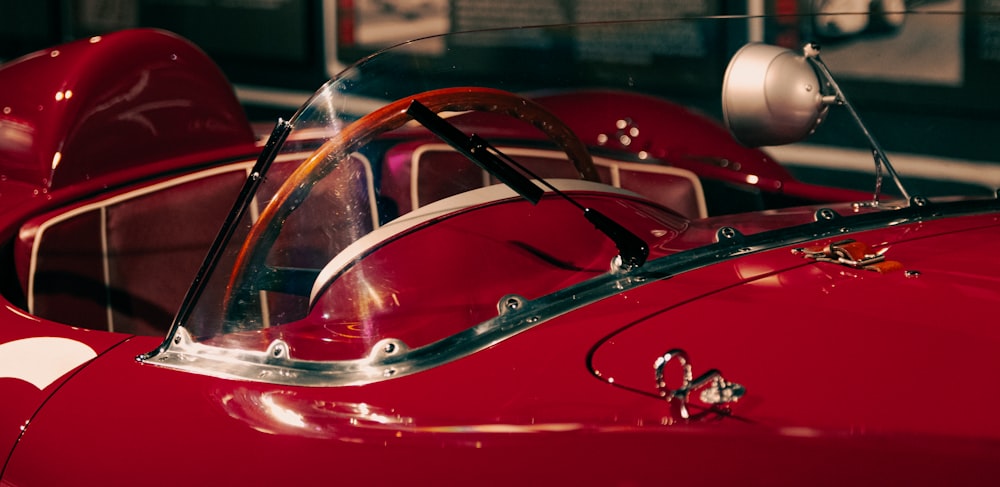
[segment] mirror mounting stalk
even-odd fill
[[[863,134],[869,142],[876,168],[876,182],[873,205],[878,205],[882,182],[882,168],[884,167],[891,177],[904,198],[908,201],[912,198],[904,186],[900,177],[890,162],[887,156],[877,141],[867,128],[860,116],[834,79],[831,72],[821,58],[819,46],[814,43],[808,43],[803,49],[804,56],[816,69],[834,91],[834,97],[824,97],[824,103],[841,105],[845,107]]]

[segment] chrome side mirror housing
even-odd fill
[[[831,104],[845,107],[864,136],[868,139],[876,168],[875,194],[871,205],[879,205],[883,168],[892,178],[904,199],[911,200],[910,195],[880,145],[871,134],[819,55],[819,46],[811,43],[805,46],[801,55],[785,48],[752,42],[744,46],[734,54],[725,73],[722,89],[722,103],[724,122],[736,140],[750,147],[787,144],[800,141],[814,132],[825,117]]]
[[[786,144],[799,141],[812,134],[825,117],[831,97],[824,95],[824,85],[813,64],[805,56],[781,47],[756,43],[744,45],[732,58],[725,73],[722,89],[722,108],[725,123],[736,140],[750,147]]]

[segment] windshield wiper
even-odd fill
[[[584,206],[494,147],[476,134],[467,135],[455,126],[416,100],[412,100],[406,113],[481,168],[498,179],[532,204],[537,204],[545,191],[521,172],[526,173],[545,187],[581,210],[588,221],[613,241],[619,252],[620,262],[619,267],[623,270],[631,270],[642,266],[648,257],[649,247],[641,238],[618,223],[595,209]]]

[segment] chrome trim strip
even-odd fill
[[[416,349],[409,349],[401,342],[391,339],[379,341],[368,357],[354,360],[329,362],[298,360],[273,351],[255,352],[226,349],[193,342],[182,327],[175,335],[166,350],[155,356],[146,358],[146,362],[198,374],[279,384],[328,387],[369,384],[416,373],[465,357],[496,344],[545,322],[595,302],[658,280],[663,280],[713,264],[764,251],[852,233],[954,216],[972,215],[1000,211],[1000,199],[972,200],[933,204],[915,197],[908,208],[860,214],[844,217],[826,208],[818,209],[813,223],[745,236],[736,232],[716,243],[662,257],[626,274],[605,274],[539,298],[449,337]]]

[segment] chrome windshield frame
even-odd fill
[[[196,343],[180,328],[160,352],[138,358],[143,362],[203,375],[284,385],[319,387],[337,387],[370,384],[411,375],[464,358],[556,318],[606,298],[698,269],[744,256],[859,232],[944,218],[1000,211],[1000,192],[991,199],[934,203],[919,197],[912,198],[909,206],[891,209],[887,205],[876,211],[843,216],[828,207],[815,210],[813,222],[745,236],[732,227],[720,227],[716,233],[716,243],[672,254],[649,262],[641,268],[623,273],[610,272],[509,309],[501,309],[498,316],[453,335],[421,347],[410,349],[400,341],[389,338],[378,342],[366,357],[352,360],[334,361],[298,360],[290,356],[282,341],[276,340],[263,352],[236,350]]]

